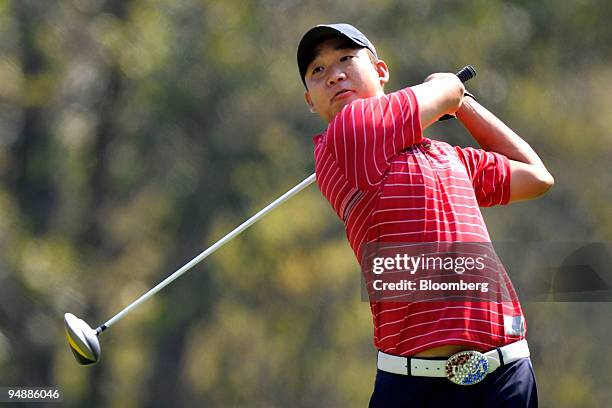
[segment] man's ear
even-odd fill
[[[375,67],[379,77],[380,85],[383,86],[389,81],[389,70],[387,65],[383,60],[379,60],[375,63]]]
[[[309,108],[312,113],[317,113],[308,90],[305,90],[304,93],[305,100]]]

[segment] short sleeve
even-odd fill
[[[508,203],[510,198],[510,184],[511,176],[509,159],[504,155],[497,153],[469,147],[465,148],[455,147],[455,150],[462,163],[465,167],[472,183],[479,207],[487,207],[497,205],[504,205]]]
[[[422,132],[417,101],[413,92],[409,87],[395,92],[385,95],[357,100],[345,106],[330,123],[326,131],[326,144],[331,154],[336,160],[340,169],[344,174],[351,185],[361,190],[371,190],[377,188],[388,168],[393,157],[403,150],[422,141]]]

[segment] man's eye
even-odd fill
[[[354,58],[354,56],[352,55],[347,55],[342,57],[341,57],[340,61],[343,62],[344,62],[350,59]]]
[[[322,71],[324,69],[320,66],[316,67],[312,70],[312,75],[314,75]]]

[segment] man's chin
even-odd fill
[[[335,107],[336,109],[336,113],[340,112],[343,108],[359,98],[355,96],[351,95],[352,96],[336,101],[334,108]]]
[[[356,96],[352,96],[349,98],[347,98],[335,101],[332,106],[331,112],[331,116],[328,121],[330,121],[334,119],[337,114],[341,112],[344,107],[350,104],[356,100],[360,99],[360,98]]]

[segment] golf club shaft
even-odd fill
[[[115,323],[132,310],[178,278],[211,254],[238,235],[269,212],[276,207],[311,184],[315,181],[316,175],[312,174],[301,182],[254,215],[233,230],[194,258],[182,267],[173,273],[153,288],[134,301],[102,325],[95,330],[99,334]]]

